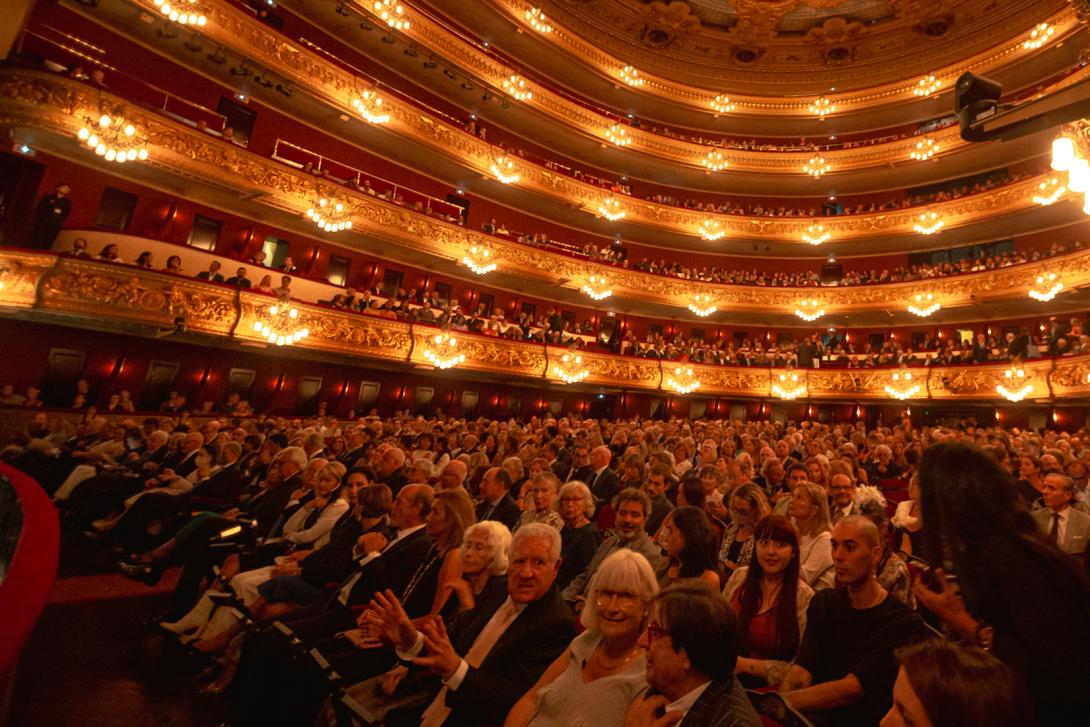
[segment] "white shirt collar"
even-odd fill
[[[677,700],[669,704],[665,708],[665,712],[679,712],[683,714],[687,714],[695,703],[708,687],[711,683],[710,679],[709,681],[696,688]]]
[[[425,527],[426,525],[425,523],[420,525],[401,530],[398,530],[396,534],[394,539],[389,542],[392,543],[397,541]]]

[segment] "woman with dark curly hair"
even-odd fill
[[[1045,537],[1021,501],[1011,476],[991,455],[976,446],[944,441],[925,450],[920,465],[923,557],[933,564],[933,573],[918,575],[914,588],[918,602],[939,616],[953,631],[989,649],[1016,672],[1026,687],[1041,726],[1084,724],[1090,707],[1086,686],[1090,681],[1090,661],[1086,657],[1086,645],[1090,643],[1090,584],[1074,562]]]

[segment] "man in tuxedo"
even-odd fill
[[[403,470],[406,458],[404,451],[397,447],[390,446],[383,451],[375,467],[375,483],[388,485],[395,497],[406,484],[408,480],[407,475]]]
[[[70,212],[72,204],[69,197],[70,189],[69,185],[62,182],[56,186],[54,192],[42,198],[37,205],[35,215],[35,224],[32,235],[34,248],[48,250],[54,242]]]
[[[652,536],[656,533],[667,515],[675,509],[674,504],[670,502],[665,493],[670,473],[669,465],[659,463],[653,467],[642,488],[651,501],[651,513],[645,522],[644,528],[647,533]]]
[[[210,264],[209,269],[201,272],[196,275],[197,279],[205,280],[213,282],[223,282],[224,280],[223,275],[219,272],[222,267],[222,263],[217,260],[213,260]]]
[[[655,724],[681,724],[685,727],[759,727],[762,722],[734,674],[740,643],[735,613],[728,600],[704,582],[682,580],[665,589],[655,597],[650,625],[643,638],[646,651],[646,679],[656,693],[646,692],[631,703],[624,727]],[[666,720],[656,722],[656,713],[664,709]]]
[[[502,723],[517,700],[535,684],[547,667],[562,653],[575,634],[573,616],[553,585],[560,566],[561,538],[556,528],[540,523],[531,523],[519,529],[512,540],[508,573],[508,598],[493,610],[484,609],[448,632],[439,619],[428,620],[418,631],[391,592],[378,595],[372,605],[382,621],[384,635],[395,644],[399,656],[431,672],[440,682],[425,682],[420,688],[437,692],[422,714],[387,714],[388,724],[419,724],[423,727],[456,727]]]
[[[1090,515],[1070,507],[1075,495],[1073,480],[1065,474],[1057,473],[1049,473],[1043,480],[1042,498],[1046,507],[1034,511],[1032,515],[1042,532],[1063,551],[1074,556],[1083,556],[1090,541]]]
[[[248,272],[245,267],[239,267],[234,276],[226,279],[224,282],[229,285],[233,285],[242,288],[252,288],[252,281],[247,276]]]
[[[829,485],[829,490],[831,497],[830,513],[833,526],[846,516],[860,514],[855,501],[856,485],[847,474],[838,473],[830,478]]]
[[[587,483],[600,506],[605,503],[609,503],[621,488],[619,477],[610,467],[612,452],[608,446],[601,445],[590,451],[590,465],[593,470],[593,476]]]
[[[511,481],[507,471],[499,467],[493,467],[486,471],[480,484],[481,501],[476,508],[476,518],[479,523],[488,520],[497,521],[505,525],[509,530],[514,528],[521,515],[521,510],[510,494],[510,487]]]
[[[364,455],[364,446],[368,436],[364,430],[358,427],[348,429],[345,435],[346,437],[347,450],[336,459],[350,469],[354,467],[357,461],[361,459]]]

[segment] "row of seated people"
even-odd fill
[[[1025,171],[1012,172],[1004,170],[983,180],[926,193],[911,194],[899,199],[888,199],[878,202],[843,204],[837,213],[814,206],[797,207],[750,202],[743,205],[729,202],[717,203],[697,200],[693,198],[676,198],[670,195],[656,194],[645,196],[648,201],[712,213],[739,215],[751,217],[811,217],[871,214],[939,203],[985,192],[995,188],[1020,181],[1037,174]]]
[[[163,628],[220,660],[222,669],[206,690],[230,692],[233,724],[308,723],[331,692],[328,670],[337,672],[349,698],[329,700],[324,718],[335,721],[345,705],[393,724],[650,724],[661,707],[694,724],[759,724],[741,686],[773,687],[792,708],[831,725],[874,725],[909,708],[893,702],[897,650],[929,636],[922,615],[960,639],[990,648],[1005,664],[1009,700],[1026,688],[1038,725],[1075,724],[1085,718],[1090,589],[1078,563],[1090,533],[1086,511],[1090,433],[1018,432],[966,422],[958,429],[780,423],[764,422],[533,420],[526,423],[400,417],[343,423],[326,420],[210,420],[198,429],[159,420],[140,445],[117,447],[117,432],[87,432],[80,440],[29,447],[14,461],[41,474],[40,456],[75,463],[63,481],[41,477],[72,524],[134,553],[121,566],[128,576],[154,583],[171,564],[184,568]],[[111,440],[114,454],[97,468],[79,453]],[[1005,724],[1032,724],[1027,705],[1018,698]],[[312,649],[322,657],[326,676],[301,658]],[[908,567],[941,564],[912,578]],[[934,724],[949,724],[950,714],[928,715]],[[953,570],[961,595],[945,578]]]

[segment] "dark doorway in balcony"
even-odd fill
[[[613,418],[614,413],[616,395],[599,394],[590,400],[588,416],[593,419]]]
[[[256,112],[241,103],[224,96],[220,100],[215,111],[225,117],[225,126],[232,129],[232,140],[244,146],[248,145],[256,116]]]
[[[22,156],[4,155],[0,157],[0,245],[7,246],[29,245],[33,216],[26,213],[34,208],[36,193],[45,169],[44,165]],[[42,195],[47,194],[53,190],[43,190]],[[79,190],[73,190],[77,195]]]

